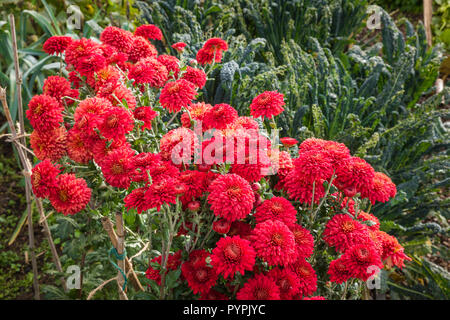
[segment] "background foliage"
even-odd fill
[[[228,102],[244,114],[253,97],[265,90],[277,90],[285,94],[287,104],[278,124],[283,130],[283,135],[303,139],[313,136],[345,143],[353,153],[368,160],[378,171],[383,170],[397,184],[398,194],[394,201],[373,207],[374,213],[385,221],[381,229],[400,238],[405,245],[406,252],[415,259],[402,271],[386,271],[386,281],[382,291],[394,298],[413,299],[417,298],[449,299],[449,275],[448,270],[449,168],[447,110],[450,99],[448,87],[438,96],[434,86],[445,51],[439,46],[427,48],[423,23],[414,24],[403,18],[396,21],[381,9],[382,30],[370,30],[366,28],[368,1],[328,0],[269,1],[265,0],[205,1],[156,0],[152,1],[116,1],[100,2],[72,1],[81,7],[84,15],[83,30],[66,30],[68,1],[34,1],[26,5],[20,1],[0,9],[4,17],[0,24],[0,85],[15,88],[9,28],[5,13],[15,10],[21,64],[24,81],[24,103],[38,92],[45,77],[59,69],[59,60],[54,57],[45,57],[41,50],[42,43],[51,35],[66,34],[77,37],[97,37],[102,26],[115,25],[132,30],[134,24],[153,23],[162,29],[165,41],[159,44],[158,52],[171,52],[170,43],[185,41],[192,59],[205,40],[213,36],[226,39],[231,49],[225,53],[222,65],[216,65],[202,94],[209,103]],[[85,276],[83,290],[69,293],[71,298],[82,298],[104,279],[104,275],[114,273],[104,253],[109,243],[100,230],[98,221],[87,221],[81,216],[68,217],[52,217],[50,223],[62,250],[64,266],[82,262]],[[448,2],[441,0],[435,8],[439,13],[434,21],[435,41],[445,41],[445,27],[448,23]],[[125,215],[131,232],[143,223],[141,216],[131,213]],[[399,11],[404,13],[417,11],[416,1],[403,1]],[[68,297],[55,286],[47,286],[47,298]],[[14,91],[10,91],[10,105],[15,115],[17,107]],[[96,298],[113,298],[114,294],[104,289]],[[136,269],[145,271],[147,264],[142,257]],[[389,1],[389,10],[394,10],[395,2]],[[131,237],[131,243],[144,240]]]

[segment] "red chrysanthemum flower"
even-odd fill
[[[213,223],[213,230],[218,233],[223,234],[225,234],[229,232],[231,227],[231,222],[225,219],[220,219],[214,222]]]
[[[75,125],[73,126],[82,131],[83,135],[90,136],[96,134],[94,130],[96,128],[100,125],[102,121],[103,115],[108,109],[112,107],[111,103],[107,99],[94,97],[92,98],[88,98],[84,100],[79,104],[75,110],[74,115]]]
[[[109,100],[113,106],[116,106],[126,108],[130,110],[134,110],[137,104],[136,99],[133,94],[132,91],[122,84],[119,84],[114,87],[106,86],[102,86],[99,90],[97,94],[98,97],[105,98]]]
[[[187,66],[186,69],[181,78],[186,80],[192,83],[197,87],[201,89],[205,86],[207,79],[206,73],[203,70]]]
[[[370,230],[379,230],[380,224],[379,219],[375,216],[373,214],[367,213],[363,211],[359,211],[357,218],[358,220],[365,221],[370,221],[371,225],[367,225]]]
[[[233,221],[244,218],[250,213],[253,207],[254,197],[254,193],[250,185],[246,180],[239,176],[234,174],[227,174],[219,177],[212,182],[209,189],[210,193],[208,196],[208,201],[214,214],[230,221]]]
[[[255,118],[262,117],[271,118],[278,115],[284,111],[284,107],[285,103],[283,99],[284,95],[275,91],[265,91],[253,99],[250,108],[250,114]]]
[[[216,51],[226,51],[228,50],[228,46],[227,42],[222,39],[218,38],[211,38],[207,40],[203,46],[204,47],[202,48],[211,53],[213,53]]]
[[[369,198],[369,199],[373,205],[376,201],[383,202],[387,202],[391,198],[395,197],[397,191],[396,186],[388,176],[383,173],[379,172],[375,172],[372,182],[368,187],[361,190],[361,198]]]
[[[298,144],[298,141],[296,139],[289,137],[282,137],[284,138],[280,138],[280,142],[287,148],[293,147],[294,145]]]
[[[134,36],[132,40],[132,47],[128,53],[128,58],[131,62],[135,63],[145,58],[156,58],[158,54],[156,48],[143,37],[139,36]]]
[[[93,155],[91,151],[84,141],[81,132],[77,128],[73,128],[68,131],[67,138],[67,153],[70,158],[76,162],[83,164],[87,164],[91,160],[93,159]]]
[[[287,227],[291,226],[297,222],[297,217],[296,219],[297,212],[293,206],[289,201],[282,197],[274,197],[264,201],[261,205],[257,207],[255,212],[253,216],[256,220],[256,223],[260,223],[269,220],[278,220],[289,226]]]
[[[256,254],[254,249],[250,246],[250,241],[242,239],[238,236],[230,237],[221,238],[216,244],[216,248],[213,249],[211,257],[211,263],[216,269],[218,273],[222,274],[225,279],[229,277],[233,278],[237,271],[243,276],[246,270],[251,271],[255,263],[255,258]]]
[[[175,204],[178,193],[176,186],[181,184],[173,178],[166,177],[168,178],[161,178],[153,182],[148,188],[144,196],[148,209],[155,208],[160,211],[162,204]]]
[[[370,243],[371,241],[369,236],[367,227],[356,220],[353,219],[346,214],[337,214],[330,219],[327,224],[323,233],[323,238],[328,245],[336,248],[339,252],[344,252],[350,247],[358,243]]]
[[[222,104],[218,104],[214,106],[207,111],[204,116],[204,123],[207,129],[213,129],[211,128],[220,129],[225,129],[229,125],[236,121],[238,117],[238,112],[231,106],[227,104],[223,103]]]
[[[150,24],[146,24],[148,25],[142,25],[136,28],[135,32],[133,33],[137,36],[141,36],[147,39],[156,40],[162,40],[163,36],[162,32],[157,26]]]
[[[386,233],[381,231],[376,231],[381,240],[382,251],[381,255],[381,259],[387,263],[385,264],[389,267],[396,266],[401,269],[402,269],[404,265],[404,260],[409,261],[413,260],[404,253],[404,248],[401,246],[396,238]]]
[[[282,185],[283,189],[287,191],[290,198],[296,200],[300,201],[301,203],[310,204],[314,198],[314,203],[319,203],[321,198],[323,198],[325,194],[325,189],[323,185],[324,180],[312,182],[305,179],[301,176],[297,174],[296,170],[292,169],[286,176],[282,181]]]
[[[106,182],[112,186],[119,188],[128,189],[130,185],[133,171],[134,167],[132,159],[135,154],[133,150],[127,147],[123,147],[114,150],[109,153],[103,160],[100,165]]]
[[[259,130],[259,127],[258,122],[257,122],[252,118],[251,117],[239,116],[232,125],[233,126],[237,129],[239,129],[241,128],[245,130]]]
[[[135,189],[133,191],[124,198],[124,203],[127,210],[128,211],[133,208],[136,209],[137,213],[140,214],[148,209],[148,206],[145,197],[145,192],[146,192],[148,188],[146,187],[143,187]]]
[[[374,169],[364,160],[360,158],[356,157],[351,157],[339,163],[341,164],[336,168],[336,173],[337,177],[334,181],[334,185],[339,189],[343,191],[346,195],[351,197],[353,192],[358,192],[363,193],[366,189],[370,188],[374,177],[375,173]]]
[[[48,131],[40,132],[35,130],[31,133],[30,138],[30,144],[33,151],[36,156],[39,160],[43,160],[48,159],[53,162],[57,162],[62,157],[66,154],[66,150],[67,132],[65,127],[58,127]]]
[[[133,34],[130,32],[119,28],[114,26],[107,26],[103,31],[100,36],[100,41],[111,46],[116,48],[118,51],[126,53],[130,52],[133,48]]]
[[[91,195],[91,189],[87,185],[85,179],[78,178],[73,174],[62,174],[56,177],[56,188],[52,189],[49,196],[50,202],[57,212],[61,212],[65,215],[71,214],[72,215],[82,210],[86,206],[90,199]]]
[[[198,138],[192,130],[182,127],[171,130],[161,138],[160,143],[160,154],[163,160],[171,160],[175,164],[190,163],[191,158],[194,153],[195,148],[198,144]]]
[[[34,129],[41,132],[45,132],[50,131],[60,126],[63,121],[63,117],[62,112],[64,108],[58,101],[58,100],[48,95],[43,94],[34,96],[30,101],[26,113],[27,118]]]
[[[141,126],[141,130],[143,130],[147,129],[151,130],[152,126],[152,120],[156,117],[158,116],[158,112],[154,111],[150,106],[141,106],[143,107],[136,108],[134,111],[134,118],[138,120],[142,121],[145,123]]]
[[[50,160],[46,159],[35,166],[32,170],[31,179],[31,183],[33,192],[36,196],[41,198],[45,198],[49,196],[51,190],[55,189],[57,185],[56,180],[57,175],[60,173],[58,166],[53,165]]]
[[[117,68],[111,65],[109,65],[102,69],[101,69],[95,73],[96,77],[95,78],[96,82],[95,83],[95,88],[96,92],[101,91],[110,94],[113,90],[113,89],[120,85],[120,81],[122,78],[122,76]]]
[[[130,149],[131,147],[129,143],[123,139],[109,140],[101,139],[97,137],[96,139],[92,139],[89,143],[94,159],[94,160],[98,165],[102,166],[106,158],[110,154],[115,150],[122,148],[126,148]]]
[[[184,107],[186,107],[191,104],[192,101],[198,93],[195,89],[195,86],[190,82],[183,79],[180,79],[175,81],[167,83],[162,90],[160,96],[160,102],[163,107],[171,112],[176,112],[180,111]]]
[[[292,271],[296,273],[299,279],[299,292],[300,296],[308,296],[314,293],[317,289],[317,275],[315,271],[310,264],[300,257],[296,262],[290,265],[289,267]]]
[[[296,247],[297,254],[299,258],[309,258],[312,254],[314,250],[314,238],[308,230],[297,224],[293,224],[295,225],[290,226],[290,231],[291,230],[294,236]]]
[[[298,178],[312,183],[316,180],[316,185],[321,181],[327,180],[328,181],[330,180],[333,174],[333,168],[332,164],[326,154],[320,152],[310,151],[300,153],[298,158],[293,160],[294,169],[293,170],[293,174],[297,174]]]
[[[180,70],[180,63],[179,59],[174,56],[168,55],[158,55],[157,60],[165,66],[166,66],[167,70],[168,70],[169,74],[172,73],[172,79],[176,79],[178,78],[178,74]]]
[[[375,248],[372,243],[359,242],[361,243],[356,244],[350,248],[345,252],[341,258],[343,263],[345,263],[352,277],[360,279],[366,281],[372,275],[374,267],[383,268],[383,264],[380,256]]]
[[[82,76],[93,76],[94,73],[106,67],[107,63],[107,61],[105,57],[101,54],[93,54],[85,57],[81,57],[77,62],[76,69]]]
[[[343,143],[339,143],[334,141],[330,141],[314,138],[309,138],[303,141],[299,147],[299,154],[305,152],[313,151],[318,153],[319,152],[325,154],[328,160],[332,165],[334,169],[338,168],[341,162],[346,160],[350,158],[350,151]]]
[[[270,270],[267,274],[267,276],[271,277],[276,283],[279,289],[280,293],[280,300],[291,300],[293,296],[294,296],[298,293],[300,284],[298,276],[291,270],[287,268],[282,269],[278,268],[275,268]]]
[[[331,282],[340,283],[338,284],[345,282],[349,279],[350,279],[352,275],[350,269],[349,271],[348,266],[345,262],[345,261],[340,258],[335,260],[331,261],[328,272],[330,279]]]
[[[264,222],[256,224],[251,237],[253,246],[258,256],[270,265],[280,265],[285,266],[293,262],[297,259],[295,241],[294,235],[283,222],[276,220],[268,220]]]
[[[71,37],[65,36],[53,36],[48,39],[45,42],[43,46],[43,50],[47,53],[51,55],[56,54],[61,54],[65,51],[69,44],[73,41]]]
[[[124,139],[126,134],[133,130],[134,124],[134,120],[130,112],[120,107],[111,107],[106,110],[102,117],[102,121],[98,127],[99,130],[102,136],[108,139]]]
[[[140,84],[144,84],[148,83],[152,87],[160,88],[164,86],[168,79],[168,71],[166,67],[154,58],[150,57],[151,58],[145,58],[141,60],[134,65],[130,67],[128,74],[128,78],[135,80],[133,85]]]
[[[222,52],[221,50],[214,52],[210,52],[207,50],[203,48],[201,48],[197,53],[196,58],[197,62],[201,65],[210,64],[214,61],[216,63],[220,63],[222,59]]]
[[[201,293],[199,300],[229,300],[229,298],[224,294],[217,291],[213,289],[212,289],[205,293]]]
[[[200,171],[192,170],[188,170],[181,172],[179,176],[179,180],[186,186],[186,190],[183,195],[180,199],[184,206],[197,198],[202,196],[203,192],[207,190],[204,188],[204,184],[203,182],[205,177],[205,173]]]
[[[172,44],[172,46],[171,47],[179,52],[182,52],[186,46],[187,44],[183,42],[179,42]]]
[[[70,82],[66,78],[58,76],[50,76],[45,79],[43,87],[43,94],[50,96],[58,100],[61,104],[65,103],[68,105],[74,104],[74,100],[69,98],[63,98],[65,97],[69,97],[77,99],[79,94],[78,90],[74,89],[71,89]]]
[[[79,71],[80,63],[86,59],[91,58],[95,56],[103,56],[103,52],[100,45],[91,39],[82,38],[80,39],[71,41],[67,47],[65,53],[65,60],[68,65],[74,68]]]
[[[260,274],[256,274],[253,278],[249,279],[244,285],[238,292],[236,296],[238,300],[280,300],[280,291],[274,279],[266,275]]]
[[[202,124],[202,130],[204,131],[208,130],[206,128],[203,121],[204,117],[207,111],[213,107],[209,104],[205,104],[204,102],[197,102],[199,103],[194,103],[187,106],[187,110],[190,111],[182,114],[181,119],[182,126],[187,128],[191,128],[191,119],[194,121]]]
[[[192,290],[194,294],[199,293],[205,293],[209,291],[215,284],[218,278],[218,274],[214,267],[207,266],[206,259],[209,255],[206,251],[202,250],[197,250],[190,254],[189,260],[183,263],[181,268],[183,276],[185,277],[187,281],[189,286]]]
[[[177,269],[181,263],[181,250],[178,251],[170,254],[169,254],[167,258],[166,271],[166,275],[169,271],[173,271]],[[146,271],[145,276],[149,279],[154,281],[159,285],[161,285],[161,272],[160,267],[158,267],[154,268],[151,264],[149,267]],[[151,263],[155,264],[159,264],[161,267],[162,261],[162,257],[161,255],[157,257],[156,257],[151,260]]]

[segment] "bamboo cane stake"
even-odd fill
[[[432,11],[432,0],[423,0],[424,14],[424,24],[426,32],[426,37],[429,48],[430,47],[432,46],[432,33],[431,29]]]
[[[113,225],[111,221],[108,217],[102,217],[101,221],[104,229],[107,233],[110,239],[113,246],[118,250],[118,237],[115,231],[114,230]],[[145,291],[144,287],[143,287],[138,278],[137,275],[134,270],[131,262],[129,258],[127,256],[125,259],[125,264],[127,271],[126,270],[127,277],[129,273],[130,274],[131,274],[130,280],[136,290]]]
[[[124,253],[124,237],[125,239],[124,229],[123,218],[121,213],[116,213],[116,223],[117,237],[118,235],[117,242],[117,247],[116,249],[118,254],[121,255]],[[128,300],[126,294],[122,289],[125,283],[125,279],[120,271],[118,271],[117,282],[119,289],[119,294],[120,300]],[[121,268],[123,272],[127,272],[125,270],[125,259],[118,259],[117,261],[117,265]]]
[[[29,160],[26,156],[24,151],[18,143],[17,132],[14,125],[7,102],[6,97],[6,89],[0,87],[0,100],[3,106],[4,112],[10,128],[12,136],[11,140],[15,145],[24,170],[23,174],[24,174],[26,184],[29,189],[31,195],[31,164]],[[58,254],[56,250],[47,221],[45,220],[45,216],[42,203],[40,199],[34,196],[35,202],[36,200],[38,210],[41,217],[43,228],[49,244],[51,251],[53,260],[59,272],[63,272]],[[61,278],[62,284],[65,291],[67,291],[66,283],[63,276]]]

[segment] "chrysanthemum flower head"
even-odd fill
[[[284,138],[280,138],[280,142],[287,148],[293,147],[294,145],[298,144],[298,142],[295,138],[287,137],[282,137]]]
[[[218,274],[215,268],[211,267],[206,264],[206,259],[209,255],[206,251],[202,250],[198,250],[191,253],[188,261],[184,262],[181,269],[183,275],[186,279],[190,288],[192,289],[194,294],[199,293],[206,293],[213,287],[216,282],[218,278]]]
[[[195,99],[196,95],[198,94],[193,83],[183,79],[180,79],[175,81],[167,83],[162,90],[160,96],[160,102],[163,107],[167,109],[171,112],[176,112],[180,111],[182,107],[186,107],[191,104],[192,100]]]
[[[126,189],[130,186],[132,175],[134,169],[133,160],[134,152],[131,148],[123,147],[117,149],[110,152],[101,163],[102,172],[104,176],[107,183],[114,187]]]
[[[66,154],[67,130],[62,126],[47,131],[41,132],[35,130],[31,133],[30,140],[30,144],[33,151],[36,156],[39,160],[43,160],[48,159],[53,162],[57,162],[62,157]]]
[[[152,208],[156,208],[159,212],[162,205],[167,204],[175,204],[178,193],[176,185],[181,183],[172,177],[165,177],[157,180],[153,182],[145,193],[145,200],[149,209]]]
[[[181,250],[177,251],[177,252],[169,254],[167,260],[166,270],[166,274],[171,271],[175,270],[180,266],[181,262]],[[150,265],[146,272],[145,276],[149,279],[154,281],[159,285],[161,285],[161,272],[160,268],[154,268],[154,267]],[[157,257],[156,257],[151,260],[151,263],[162,265],[162,257],[161,255]]]
[[[163,136],[160,141],[160,154],[163,160],[171,160],[176,164],[189,163],[194,152],[194,148],[198,145],[198,139],[192,130],[183,127],[179,128],[173,129]]]
[[[371,242],[369,236],[367,227],[358,221],[350,217],[346,214],[337,214],[330,219],[327,224],[323,233],[323,238],[328,245],[336,248],[339,252],[344,252],[350,247],[358,243],[364,243]]]
[[[336,169],[336,173],[337,177],[334,182],[337,187],[345,193],[347,189],[356,189],[356,191],[361,193],[371,186],[375,173],[374,169],[364,160],[358,157],[351,157],[342,162]]]
[[[288,226],[291,226],[296,223],[297,219],[296,216],[297,212],[293,206],[289,201],[282,197],[274,197],[264,201],[261,205],[257,207],[255,212],[253,216],[256,220],[256,223],[260,223],[269,220],[278,220],[282,222]]]
[[[376,201],[383,202],[387,202],[391,198],[395,197],[397,191],[396,186],[388,176],[383,173],[379,172],[375,172],[372,182],[368,187],[363,189],[361,193],[362,198],[369,198],[369,199],[373,205]]]
[[[190,111],[182,114],[181,119],[182,126],[187,128],[191,128],[191,119],[195,122],[201,122],[202,124],[202,131],[206,131],[207,129],[203,121],[205,113],[213,107],[209,104],[207,104],[203,102],[196,102],[198,103],[194,103],[187,106],[187,110]]]
[[[152,57],[142,59],[134,65],[130,67],[128,74],[128,78],[134,80],[134,85],[139,84],[148,84],[152,87],[160,88],[164,86],[168,79],[168,71],[166,67],[154,58]]]
[[[287,268],[281,269],[277,267],[270,270],[267,274],[267,276],[271,277],[276,283],[280,291],[280,300],[291,300],[293,296],[294,296],[298,293],[300,284],[298,276],[291,269]]]
[[[251,211],[253,207],[254,197],[253,191],[250,185],[246,180],[239,176],[234,174],[227,174],[219,177],[212,182],[209,188],[210,193],[208,196],[208,201],[214,214],[230,221],[234,221],[246,217]]]
[[[352,277],[360,279],[365,281],[372,275],[374,271],[374,267],[381,269],[383,268],[380,256],[375,248],[372,243],[367,243],[361,242],[350,247],[344,254],[341,258],[343,263],[345,263]]]
[[[256,274],[253,278],[249,279],[244,285],[238,292],[236,298],[239,300],[280,300],[280,291],[278,286],[273,278],[267,275],[260,274]]]
[[[114,26],[107,26],[102,32],[100,36],[100,41],[116,48],[121,52],[127,53],[131,51],[133,47],[133,34],[130,32]]]
[[[105,110],[105,112],[102,116],[102,120],[98,127],[99,130],[102,136],[108,139],[121,139],[125,138],[125,135],[132,131],[134,126],[134,120],[130,112],[120,107],[112,107]]]
[[[31,183],[33,192],[37,197],[44,198],[48,197],[52,189],[56,188],[57,185],[56,180],[57,175],[60,173],[60,169],[56,166],[51,163],[50,160],[46,159],[35,166],[32,170],[31,179]]]
[[[136,108],[134,111],[134,118],[138,120],[142,121],[145,123],[141,126],[141,130],[145,130],[146,129],[151,130],[152,126],[152,122],[154,118],[158,116],[158,112],[154,111],[151,106],[141,106],[143,107]]]
[[[283,99],[284,95],[275,91],[265,91],[253,99],[250,108],[250,114],[255,118],[262,117],[271,118],[278,115],[284,111],[284,107],[285,103]]]
[[[162,40],[163,36],[162,32],[157,26],[150,24],[146,24],[148,25],[142,25],[136,28],[134,35],[139,36],[141,36],[147,39],[154,40]]]
[[[222,274],[225,279],[229,277],[233,278],[237,271],[243,276],[246,270],[251,271],[255,263],[255,258],[256,254],[254,250],[251,246],[248,240],[242,239],[238,236],[233,237],[228,237],[222,238],[217,242],[216,247],[212,252],[211,259],[211,263],[216,269],[218,273]]]
[[[168,55],[159,55],[156,59],[166,67],[170,75],[171,72],[172,74],[171,78],[173,79],[177,79],[178,78],[178,74],[180,70],[180,63],[179,59],[174,56]]]
[[[183,42],[179,42],[172,44],[172,46],[171,47],[179,52],[182,52],[186,46],[187,44]]]
[[[207,80],[206,74],[203,70],[187,66],[186,69],[181,78],[186,80],[192,83],[201,90],[205,85]]]
[[[29,108],[26,111],[26,115],[32,126],[35,130],[42,132],[46,132],[50,130],[54,129],[60,126],[63,121],[63,117],[62,112],[65,108],[57,101],[59,100],[45,94],[34,96],[30,101],[28,105]]]
[[[203,120],[206,128],[211,129],[213,128],[218,129],[225,129],[229,125],[233,123],[238,117],[238,112],[231,106],[227,104],[224,103],[215,105],[206,112]]]
[[[91,160],[93,159],[93,155],[91,151],[85,142],[83,138],[80,130],[75,127],[68,131],[67,138],[67,153],[70,158],[76,162],[83,164],[87,164]]]
[[[50,201],[55,210],[64,214],[65,215],[72,215],[82,210],[86,206],[90,199],[91,195],[91,189],[89,189],[85,180],[77,177],[73,174],[69,174],[62,174],[56,177],[56,188],[52,189],[49,196]]]
[[[309,258],[312,254],[314,250],[314,238],[308,230],[297,224],[295,224],[290,226],[290,230],[291,230],[294,236],[296,246],[297,256],[300,258]]]
[[[352,275],[349,269],[348,270],[348,266],[343,259],[340,258],[335,260],[331,261],[328,272],[329,277],[331,282],[340,283],[338,284],[345,282],[349,279],[350,279]]]
[[[293,262],[297,259],[294,235],[283,222],[276,220],[267,220],[263,222],[256,224],[252,234],[252,245],[255,249],[257,256],[264,260],[270,265],[277,265],[286,266]]]
[[[128,56],[128,58],[131,62],[135,63],[145,58],[156,58],[156,57],[158,53],[155,47],[148,41],[143,37],[139,36],[134,36],[132,39],[132,48],[127,52]]]
[[[72,98],[77,99],[79,94],[78,90],[74,89],[71,89],[70,82],[66,78],[58,76],[50,76],[45,79],[43,87],[43,94],[50,96],[56,99],[60,104],[64,105],[65,102],[68,106],[74,103],[74,99],[69,99]],[[68,96],[69,98],[64,98]]]
[[[64,53],[68,45],[72,42],[72,38],[67,36],[53,36],[48,39],[45,42],[43,46],[43,50],[47,53],[51,55],[56,54],[60,54]]]
[[[300,258],[288,267],[292,270],[292,271],[296,273],[299,279],[299,292],[300,296],[308,296],[314,293],[317,289],[317,275],[315,271],[310,264],[302,258]]]

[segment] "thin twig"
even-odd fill
[[[94,296],[96,292],[100,290],[107,284],[117,279],[118,278],[117,276],[112,278],[108,280],[107,280],[101,284],[96,288],[90,292],[87,298],[87,300],[91,300],[93,296]]]

